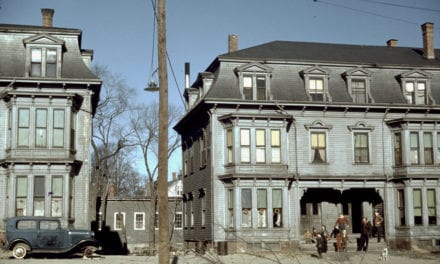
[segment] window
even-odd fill
[[[401,165],[402,163],[402,142],[401,133],[399,132],[394,134],[394,157],[395,165]]]
[[[437,132],[437,142],[436,140],[437,144],[437,160],[440,161],[440,132]]]
[[[125,212],[115,212],[114,215],[114,230],[121,230],[125,228]]]
[[[33,196],[34,206],[33,215],[36,216],[44,216],[45,214],[45,176],[35,176],[34,181],[34,198]]]
[[[241,200],[242,216],[241,227],[252,227],[252,190],[250,189],[242,189],[241,192]]]
[[[193,174],[194,172],[194,145],[192,145],[189,150],[189,168],[190,174]]]
[[[405,82],[405,96],[409,104],[426,104],[426,82],[424,81],[419,81],[415,80],[417,81],[409,81]]]
[[[200,166],[201,168],[206,166],[207,164],[207,143],[207,138],[205,132],[206,131],[203,131],[199,139],[200,149]]]
[[[233,136],[232,129],[227,129],[226,143],[227,147],[227,163],[229,164],[233,163]]]
[[[17,222],[17,229],[22,230],[28,230],[37,229],[37,221],[33,220],[21,220]]]
[[[324,82],[322,78],[310,78],[309,81],[309,87],[308,91],[312,101],[316,101],[320,102],[324,101]]]
[[[42,76],[42,49],[33,48],[32,50],[31,48],[31,76]]]
[[[17,143],[18,147],[27,147],[31,144],[29,144],[30,124],[30,110],[27,108],[19,108],[18,111],[18,134]]]
[[[40,221],[40,229],[47,230],[55,230],[59,229],[59,223],[58,221],[44,220],[42,221]]]
[[[359,67],[353,69],[346,71],[348,72],[343,73],[343,77],[346,79],[348,92],[352,99],[353,103],[360,104],[364,104],[374,102],[374,100],[370,94],[369,89],[370,91],[370,78],[372,74],[369,70]]]
[[[257,98],[255,99],[260,100],[266,100],[266,77],[264,76],[257,76],[256,78],[256,82]]]
[[[311,159],[312,163],[324,163],[327,161],[326,156],[326,133],[324,132],[311,132]]]
[[[174,228],[177,229],[182,229],[183,225],[182,212],[176,212],[174,222]]]
[[[272,163],[281,163],[281,131],[278,129],[273,129],[275,130],[271,130],[271,159]]]
[[[20,176],[16,178],[16,202],[15,215],[18,216],[24,216],[28,214],[26,214],[27,200],[27,186],[28,178],[24,176]]]
[[[249,163],[251,162],[250,153],[250,129],[241,129],[240,132],[240,153],[241,153],[240,157],[240,161],[243,163]]]
[[[190,227],[193,228],[195,223],[194,220],[195,220],[194,217],[194,211],[193,202],[191,198],[190,205]]]
[[[430,132],[424,132],[423,134],[424,152],[424,158],[425,164],[434,164],[434,158],[432,138],[432,133]]]
[[[252,76],[248,75],[244,75],[246,76],[243,76],[243,89],[244,99],[251,100],[253,99],[253,80]]]
[[[255,134],[256,132],[256,162],[259,163],[265,163],[266,161],[266,138],[265,130],[261,129],[256,129]]]
[[[398,212],[398,216],[399,226],[404,226],[406,225],[405,214],[405,201],[404,190],[400,189],[397,193],[397,200]]]
[[[268,227],[267,226],[267,190],[265,189],[258,189],[257,192],[257,208],[258,212],[257,223],[257,227],[262,228]]]
[[[64,147],[64,132],[65,122],[64,109],[55,109],[53,112],[53,120],[54,118],[53,125],[53,146],[56,147]]]
[[[227,226],[230,228],[234,228],[234,196],[233,189],[228,189],[227,192],[228,197],[227,198],[228,207],[227,218]]]
[[[273,219],[273,226],[274,228],[278,228],[282,227],[283,224],[282,219],[282,189],[273,189],[272,192],[272,199]]]
[[[436,204],[436,198],[435,189],[427,189],[427,198],[428,216],[428,224],[431,225],[436,225],[437,223]]]
[[[264,75],[256,75],[244,74],[243,77],[243,91],[244,99],[251,100],[266,100],[267,98],[266,87],[266,76]]]
[[[420,164],[419,155],[419,137],[418,132],[411,132],[410,135],[410,163],[413,164]]]
[[[57,49],[37,48],[31,48],[31,64],[30,75],[33,77],[57,77]]]
[[[35,146],[38,147],[46,147],[47,145],[47,109],[36,109],[36,113],[35,120],[36,118],[35,124],[36,122],[35,129]]]
[[[368,133],[366,132],[354,132],[354,159],[355,163],[369,163],[369,148]]]
[[[352,95],[354,103],[368,103],[368,100],[366,86],[366,81],[363,79],[352,79],[351,82]]]
[[[51,216],[54,217],[61,217],[63,212],[63,177],[61,176],[53,176],[52,178],[51,193],[50,191],[51,199]]]
[[[422,219],[422,194],[421,189],[414,189],[413,192],[413,199],[414,217],[414,224],[417,225],[421,225],[423,224]]]
[[[200,198],[201,206],[201,226],[204,227],[206,226],[206,196],[204,196]]]
[[[145,230],[145,213],[143,212],[135,212],[134,215],[134,230]]]

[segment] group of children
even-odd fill
[[[311,234],[308,229],[304,236],[306,243],[316,243],[317,250],[320,258],[322,255],[322,253],[326,253],[328,249],[327,243],[332,237],[336,238],[336,242],[334,244],[336,252],[346,252],[348,243],[350,242],[346,230],[349,226],[349,222],[347,218],[342,214],[340,214],[335,223],[334,228],[330,235],[329,235],[325,225],[321,225],[321,230],[318,232],[314,227]],[[373,221],[373,226],[371,223],[366,217],[363,217],[360,227],[360,237],[357,242],[358,243],[357,251],[367,251],[369,242],[369,239],[372,235],[373,228],[376,235],[379,243],[384,234],[383,229],[383,218],[376,209]]]
[[[311,234],[307,229],[305,236],[305,239],[307,243],[315,242],[317,249],[319,257],[322,257],[322,253],[326,253],[328,250],[328,242],[332,237],[336,238],[335,249],[337,252],[341,252],[346,251],[349,241],[346,229],[349,225],[348,224],[348,220],[341,214],[336,221],[333,231],[329,234],[327,230],[325,225],[321,225],[321,230],[318,232],[314,227]]]

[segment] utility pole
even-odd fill
[[[157,11],[158,15],[158,19],[157,23],[158,27],[158,61],[159,87],[159,129],[158,160],[158,197],[159,231],[159,264],[169,264],[170,259],[169,230],[168,196],[168,90],[167,67],[166,37],[165,0],[158,0]]]

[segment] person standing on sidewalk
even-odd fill
[[[372,226],[370,221],[365,217],[362,218],[360,233],[360,240],[358,244],[358,251],[362,251],[362,250],[366,252],[368,248],[369,240],[370,235],[371,237]]]
[[[381,236],[385,235],[382,233],[384,232],[383,228],[383,224],[384,220],[383,218],[377,210],[375,212],[375,215],[373,219],[374,229],[375,227],[377,237],[377,241],[380,242],[381,240]],[[384,238],[385,240],[385,237]]]

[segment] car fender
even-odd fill
[[[5,248],[9,250],[12,250],[17,243],[22,243],[26,245],[27,249],[29,252],[32,251],[32,247],[31,249],[30,245],[29,241],[28,241],[24,239],[15,239],[17,240],[9,241]]]

